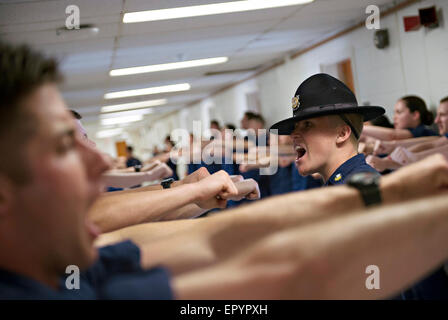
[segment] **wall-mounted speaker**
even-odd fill
[[[437,28],[439,25],[439,23],[436,8],[435,6],[432,7],[419,9],[420,24],[426,27],[431,28]]]
[[[374,35],[374,42],[375,46],[379,49],[383,49],[389,46],[389,34],[387,29],[383,29],[376,31]]]

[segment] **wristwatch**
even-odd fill
[[[135,173],[136,172],[140,172],[142,167],[142,165],[135,165],[134,168]]]
[[[171,187],[171,184],[175,181],[174,178],[168,178],[166,179],[165,179],[161,181],[161,186],[162,184],[163,189],[167,189]]]
[[[369,172],[359,172],[361,173],[356,173],[349,177],[348,180],[347,185],[355,188],[360,191],[363,201],[366,207],[382,203],[382,199],[380,190],[379,185],[379,181],[381,176],[377,173]]]

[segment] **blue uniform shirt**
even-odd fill
[[[141,161],[139,159],[132,157],[130,158],[128,158],[126,162],[126,167],[132,167],[138,165],[142,165]]]
[[[441,266],[435,270],[435,271],[425,278],[414,285],[406,291],[402,292],[400,296],[393,299],[398,300],[448,300],[448,276],[443,266]]]
[[[338,168],[336,170],[329,179],[324,186],[334,185],[345,184],[347,178],[352,175],[356,173],[363,172],[370,172],[377,173],[379,172],[366,163],[364,154],[359,154],[349,159],[345,162]]]
[[[169,274],[165,269],[156,267],[149,270],[143,270],[140,265],[140,249],[129,240],[121,243],[105,247],[100,249],[98,260],[89,268],[80,274],[80,289],[66,290],[65,282],[67,275],[61,278],[59,290],[51,288],[30,278],[0,269],[0,299],[30,299],[34,300],[47,299],[144,299],[174,299],[169,282]]]
[[[429,129],[425,126],[422,124],[414,128],[408,128],[409,132],[410,131],[414,138],[428,136],[437,136],[439,135],[435,132]]]

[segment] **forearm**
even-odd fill
[[[405,139],[393,141],[395,145],[395,147],[400,146],[406,147],[407,148],[418,145],[423,144],[430,143],[434,142],[440,138],[435,136],[431,136],[429,137],[424,137]]]
[[[398,140],[412,138],[412,134],[407,130],[403,129],[396,129],[386,128],[374,126],[366,126],[363,128],[362,135],[363,135],[375,138],[381,140],[389,141],[394,140]]]
[[[444,137],[440,138],[432,137],[430,137],[434,139],[430,140],[425,141],[427,142],[417,144],[412,146],[407,149],[410,151],[416,153],[416,152],[420,152],[434,148],[435,148],[441,147],[447,144],[448,139]]]
[[[434,148],[420,152],[418,152],[414,153],[416,160],[417,161],[425,158],[434,154],[440,154],[444,156],[444,157],[448,159],[448,145],[446,146],[445,146]]]
[[[138,185],[144,182],[154,180],[150,172],[140,172],[126,173],[110,172],[103,175],[103,180],[105,185],[109,187],[126,188],[133,186]]]
[[[165,221],[183,219],[190,219],[198,217],[208,211],[207,209],[203,209],[201,208],[197,205],[193,203],[191,203],[172,211],[166,215],[161,219],[161,221]]]
[[[113,196],[123,194],[133,193],[140,192],[163,190],[163,188],[159,182],[155,184],[143,187],[140,187],[132,189],[120,191],[116,191],[108,193],[105,193],[101,196]],[[177,181],[175,181],[171,184],[171,188],[179,186],[183,184],[181,180]]]
[[[448,201],[445,196],[413,202],[406,206],[400,205],[375,209],[369,212],[361,211],[348,216],[317,223],[304,227],[293,229],[267,237],[239,255],[222,264],[174,277],[173,286],[177,298],[186,299],[364,299],[387,298],[404,289],[442,263],[448,256]],[[380,271],[380,290],[368,290],[365,284],[368,276],[365,272],[368,265],[377,265]],[[431,210],[427,209],[431,202]]]
[[[108,232],[132,225],[152,221],[159,221],[168,213],[194,201],[196,196],[196,191],[194,185],[190,184],[164,190],[160,190],[144,192],[124,193],[114,195],[100,196],[89,211],[89,216],[100,228],[104,232]]]
[[[132,189],[120,191],[116,191],[107,193],[103,193],[102,196],[114,196],[124,194],[135,193],[149,191],[161,190],[163,189],[161,185],[158,183],[156,184],[143,187],[140,187]]]
[[[148,267],[160,264],[170,267],[174,274],[185,272],[194,268],[203,267],[227,258],[243,248],[250,245],[255,241],[265,236],[281,230],[311,223],[323,219],[345,214],[363,207],[363,203],[357,191],[352,188],[341,186],[315,190],[285,195],[265,200],[227,212],[226,214],[198,220],[187,230],[160,242],[146,241],[142,238],[138,239],[138,243],[147,254],[143,253],[143,266]],[[385,192],[383,198],[384,203],[392,203],[398,199],[394,185],[386,180],[384,188]]]
[[[166,237],[170,237],[192,227],[198,220],[177,220],[173,221],[152,222],[136,225],[101,234],[95,241],[95,246],[100,247],[120,242],[126,240],[131,240],[135,243],[141,245],[147,244],[153,241],[157,241]]]

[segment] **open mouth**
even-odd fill
[[[295,150],[297,155],[296,161],[297,160],[298,160],[303,157],[306,153],[307,152],[306,149],[301,146],[296,146]]]

